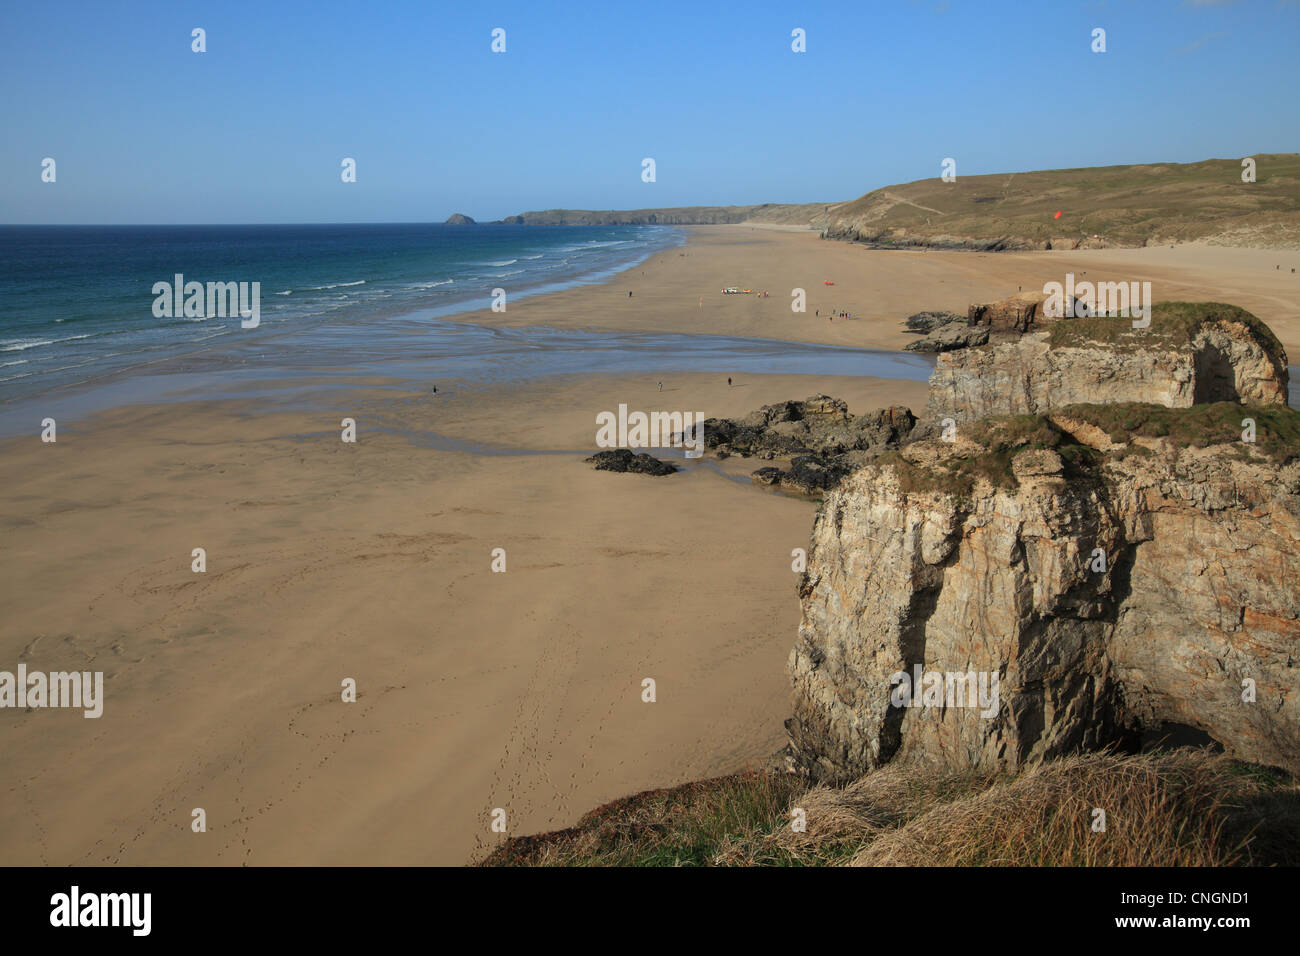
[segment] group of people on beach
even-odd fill
[[[836,318],[848,319],[852,318],[851,313],[845,310],[833,310],[828,313],[828,321],[832,321]],[[820,310],[815,310],[815,317],[819,317]]]

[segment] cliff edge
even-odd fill
[[[801,595],[802,620],[787,667],[795,690],[787,764],[821,779],[847,777],[890,763],[1009,769],[1080,750],[1135,744],[1141,734],[1174,725],[1200,732],[1240,758],[1297,772],[1300,764],[1300,412],[1220,403],[1175,410],[1155,405],[1075,405],[1041,415],[998,418],[958,428],[955,441],[925,439],[869,462],[828,495],[816,520]]]
[[[1161,302],[1152,306],[1147,328],[1133,328],[1133,319],[1100,317],[1046,320],[1031,307],[1018,321],[1002,329],[995,321],[988,344],[941,352],[930,380],[928,415],[936,423],[948,417],[959,423],[996,415],[1037,413],[1076,403],[1144,402],[1179,408],[1222,401],[1256,405],[1286,405],[1289,379],[1286,352],[1270,328],[1246,310],[1221,303]],[[1007,312],[989,307],[971,307],[970,325]]]

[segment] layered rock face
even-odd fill
[[[1197,728],[1243,759],[1300,773],[1300,415],[1287,409],[1213,405],[1176,413],[1146,407],[1079,406],[1035,419],[1006,419],[967,428],[957,442],[920,441],[867,464],[829,493],[816,520],[802,592],[802,622],[788,664],[795,694],[787,761],[823,779],[862,773],[889,761],[957,767],[1010,767],[1079,750],[1132,742],[1141,731],[1172,723]],[[996,688],[992,707],[964,694],[952,674]],[[920,676],[911,707],[899,705],[899,673]],[[1253,414],[1260,428],[1254,445],[1240,441],[1239,420]]]
[[[996,415],[1037,413],[1082,402],[1144,402],[1179,408],[1223,400],[1256,405],[1286,405],[1288,383],[1287,358],[1281,344],[1260,321],[1240,308],[1213,303],[1158,303],[1153,307],[1149,328],[1134,329],[1130,318],[1065,319],[1053,322],[1049,328],[985,346],[947,351],[940,355],[930,381],[928,416],[936,422],[948,417],[959,423]],[[1001,317],[1009,323],[1016,317],[1009,313]]]
[[[989,304],[973,304],[968,308],[967,321],[970,326],[983,328],[996,332],[1008,332],[1023,333],[1029,331],[1037,324],[1042,324],[1045,320],[1043,306],[1046,296],[1036,293],[1023,293]]]

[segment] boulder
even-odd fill
[[[612,450],[603,451],[585,459],[586,462],[594,464],[596,470],[603,470],[615,472],[645,474],[656,476],[670,475],[678,471],[675,466],[644,453],[634,453],[626,447]]]

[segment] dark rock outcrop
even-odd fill
[[[468,225],[475,224],[475,220],[470,217],[459,213],[454,213],[446,220],[444,224],[455,225]]]
[[[595,469],[623,473],[647,474],[653,476],[664,476],[672,474],[678,470],[675,466],[644,453],[634,453],[626,447],[612,450],[603,451],[585,459],[586,462],[595,464]]]
[[[834,456],[827,458],[811,456],[799,456],[792,459],[789,468],[785,470],[771,466],[758,469],[751,476],[753,483],[777,487],[785,491],[806,495],[819,495],[838,485],[841,480],[851,472],[852,466],[847,456]]]
[[[732,456],[790,460],[789,468],[762,467],[752,475],[755,482],[799,494],[818,494],[834,486],[853,469],[885,449],[897,447],[913,430],[916,420],[909,408],[895,406],[856,417],[848,412],[846,402],[820,394],[803,401],[789,401],[766,406],[740,419],[709,419],[704,422],[705,446],[721,458]]]
[[[904,323],[906,329],[911,332],[926,333],[934,331],[941,326],[954,322],[961,322],[965,321],[964,317],[952,312],[942,311],[923,311],[909,316]]]
[[[905,351],[939,353],[984,345],[989,341],[990,329],[969,325],[964,319],[939,326],[928,335],[903,347]]]

